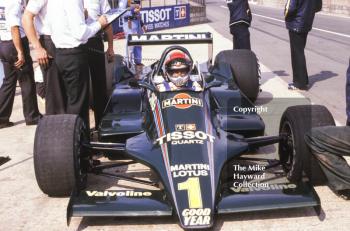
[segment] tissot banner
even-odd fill
[[[190,8],[189,4],[182,4],[184,5],[163,6],[159,7],[155,7],[143,8],[141,11],[141,16],[143,21],[147,28],[147,32],[158,30],[172,28],[185,26],[189,25],[190,19]],[[113,23],[113,28],[114,34],[118,33],[123,32],[123,17]]]

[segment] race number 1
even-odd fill
[[[187,190],[188,197],[189,203],[189,208],[193,209],[198,208],[203,208],[203,204],[202,201],[200,184],[199,179],[198,177],[191,177],[184,181],[186,182],[178,183],[178,190]]]

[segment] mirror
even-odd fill
[[[216,80],[213,81],[209,83],[205,86],[205,90],[206,90],[213,87],[220,87],[223,83],[223,82]]]
[[[129,86],[133,87],[134,88],[140,87],[141,88],[145,88],[153,92],[156,91],[156,88],[152,85],[144,81],[139,81],[135,79],[131,79],[129,82]]]

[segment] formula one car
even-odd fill
[[[159,60],[144,69],[140,79],[135,80],[134,74],[128,65],[118,67],[114,91],[110,99],[106,113],[97,131],[98,137],[97,141],[91,141],[89,134],[81,119],[74,115],[63,115],[45,116],[38,125],[35,137],[34,154],[34,164],[37,181],[41,191],[50,196],[70,196],[67,212],[67,222],[73,216],[109,216],[122,217],[145,216],[177,216],[183,229],[197,229],[213,227],[214,215],[240,212],[305,207],[314,207],[318,213],[320,209],[320,201],[313,187],[314,184],[323,184],[325,179],[318,164],[312,157],[303,139],[304,135],[311,127],[334,124],[332,116],[325,107],[316,105],[291,106],[281,115],[280,132],[277,136],[266,136],[264,123],[253,104],[259,92],[259,68],[257,59],[253,52],[245,50],[230,50],[219,52],[212,66],[212,37],[210,33],[189,33],[187,34],[148,34],[140,36],[133,35],[128,38],[128,45],[142,45],[173,44],[164,51]],[[190,76],[200,84],[201,90],[183,89],[159,91],[159,79],[164,79],[163,68],[166,56],[175,49],[181,50],[190,57],[188,50],[178,44],[209,44],[209,59],[207,63],[194,65]],[[136,183],[153,186],[154,190],[145,189],[111,190],[110,186],[97,189],[87,186],[88,173]],[[137,162],[147,166],[154,172],[156,180],[145,180],[109,171],[113,168],[133,164]],[[259,153],[259,147],[279,143],[279,160],[247,156]],[[237,107],[248,110],[232,110]]]

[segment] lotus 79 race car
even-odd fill
[[[159,60],[144,68],[139,78],[135,79],[135,73],[128,63],[121,63],[116,70],[116,82],[103,119],[97,131],[91,136],[82,120],[75,115],[63,115],[45,116],[40,122],[36,131],[34,149],[34,165],[37,182],[41,190],[49,196],[70,196],[67,212],[68,224],[71,217],[108,216],[118,217],[173,216],[178,217],[181,227],[185,229],[197,229],[213,227],[215,215],[240,212],[305,207],[314,207],[318,213],[320,209],[320,200],[312,185],[325,183],[325,178],[318,164],[313,158],[304,141],[304,135],[311,127],[335,124],[332,116],[325,107],[317,105],[301,105],[287,108],[281,118],[279,133],[273,136],[265,136],[265,125],[259,114],[253,109],[248,113],[233,108],[255,108],[254,104],[259,92],[259,68],[257,59],[253,52],[246,50],[229,50],[221,51],[212,63],[212,35],[208,33],[189,33],[185,34],[147,34],[139,36],[131,35],[128,39],[128,46],[168,44],[172,45],[165,49]],[[168,53],[175,49],[179,49],[191,57],[190,52],[179,44],[208,44],[209,50],[208,62],[194,65],[190,74],[192,79],[201,86],[200,90],[182,89],[160,91],[157,86],[164,77],[162,67]],[[97,189],[87,185],[87,176],[92,174],[132,182],[131,187],[137,183],[137,188],[125,190],[112,190],[110,185]],[[140,179],[116,172],[113,168],[134,164],[139,163],[150,168],[155,176],[152,180]],[[267,159],[260,156],[258,148],[278,143],[279,158]],[[144,189],[140,189],[139,184],[149,185]]]

